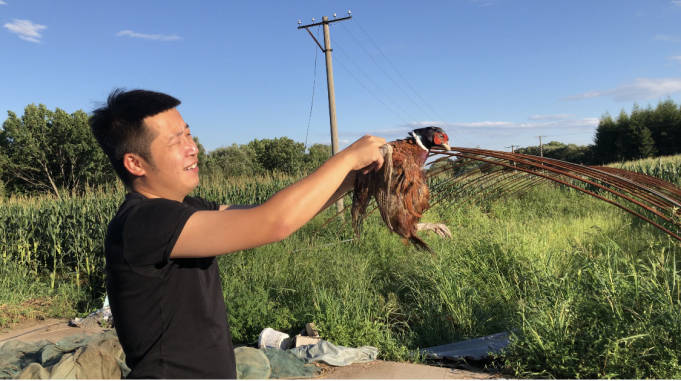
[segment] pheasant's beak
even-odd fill
[[[449,151],[450,149],[451,151],[451,147],[448,145],[450,144],[444,143],[440,145],[442,146],[442,147]]]

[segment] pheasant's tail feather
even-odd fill
[[[382,174],[382,179],[378,180],[377,188],[374,196],[382,216],[389,230],[394,231],[389,217],[385,216],[385,212],[391,209],[391,199],[390,194],[392,185],[393,167],[393,158],[392,160],[393,147],[389,144],[384,144],[380,149],[384,157],[384,162],[381,170]]]
[[[353,199],[351,211],[352,223],[357,238],[359,238],[361,234],[361,228],[363,220],[366,214],[366,210],[370,199],[370,185],[367,177],[360,177],[359,174],[355,181],[355,185],[353,195]]]
[[[424,241],[417,236],[413,234],[409,237],[409,241],[413,244],[420,250],[429,252],[429,253],[433,254],[434,252]]]

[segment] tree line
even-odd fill
[[[112,167],[90,132],[87,113],[81,110],[70,114],[61,109],[49,110],[43,105],[27,105],[21,118],[10,110],[0,132],[0,195],[50,193],[60,198],[63,193],[80,192],[92,186],[109,184],[116,180]],[[681,108],[671,100],[665,100],[656,106],[643,109],[635,104],[630,115],[623,111],[615,119],[606,113],[599,122],[592,145],[581,146],[553,141],[542,146],[543,156],[589,165],[681,153]],[[285,137],[270,139],[255,139],[246,144],[234,144],[207,152],[196,137],[202,176],[251,176],[271,172],[303,175],[320,166],[331,154],[330,145],[316,144],[306,149],[304,144]],[[515,151],[520,153],[540,155],[540,146],[530,146]]]
[[[594,144],[581,146],[553,141],[542,146],[544,156],[587,165],[598,165],[621,161],[633,160],[657,156],[663,156],[681,153],[681,106],[677,106],[672,100],[668,99],[659,103],[654,109],[651,105],[644,109],[635,104],[629,115],[624,110],[615,118],[606,113],[601,118],[594,137]],[[531,146],[515,151],[519,153],[540,155],[540,146]]]
[[[0,130],[0,196],[51,193],[60,199],[65,193],[82,192],[91,187],[108,184],[117,180],[110,162],[98,145],[89,128],[87,112],[80,110],[70,114],[61,109],[50,110],[45,106],[32,104],[25,107],[22,117],[10,111]],[[195,136],[199,152],[200,173],[204,176],[249,176],[272,172],[281,172],[289,174],[305,174],[321,165],[331,154],[330,145],[316,144],[306,149],[305,145],[286,137],[270,139],[255,139],[246,144],[227,146],[208,152]]]

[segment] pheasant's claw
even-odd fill
[[[451,238],[452,236],[451,232],[448,227],[444,224],[440,223],[416,223],[416,230],[419,231],[425,230],[429,230],[433,232],[443,238]]]

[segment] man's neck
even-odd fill
[[[180,202],[182,202],[187,195],[172,195],[157,191],[149,187],[146,184],[139,182],[133,183],[132,190],[150,199],[155,198],[161,198],[173,200]]]

